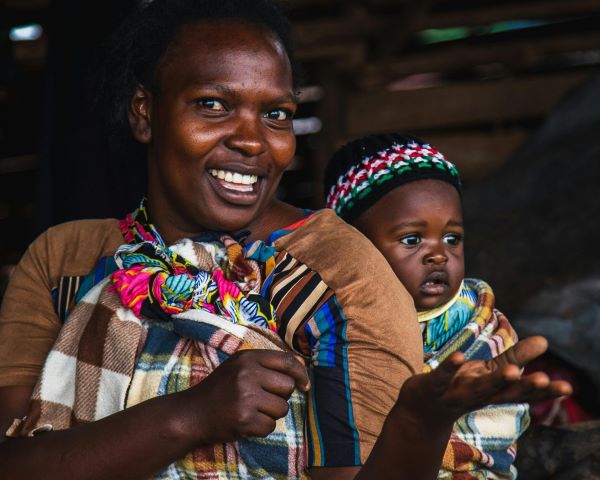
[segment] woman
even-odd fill
[[[382,258],[364,238],[327,211],[308,214],[273,198],[279,179],[293,156],[295,145],[291,119],[295,110],[294,73],[284,20],[268,1],[227,0],[187,1],[155,0],[142,8],[119,34],[110,97],[118,118],[126,119],[136,140],[147,146],[149,199],[124,220],[79,221],[52,228],[32,244],[14,275],[0,314],[0,424],[13,437],[0,444],[0,462],[8,478],[205,478],[304,478],[307,468],[312,478],[434,478],[455,418],[476,405],[566,394],[569,386],[540,376],[519,380],[519,366],[545,349],[542,339],[526,342],[494,364],[468,362],[456,355],[434,373],[412,377],[397,396],[403,381],[421,369],[419,334],[411,301]],[[209,341],[187,341],[187,335],[217,324],[243,344],[248,332],[267,340],[255,340],[262,349],[220,349]],[[186,297],[176,283],[204,279],[201,256],[211,265],[210,291],[195,286]],[[163,359],[153,348],[156,337],[162,347],[175,331],[174,346],[186,345],[185,353],[174,347]],[[84,417],[88,392],[105,389],[120,398],[93,397],[92,417]],[[125,357],[130,363],[125,373],[110,370]],[[61,318],[70,312],[73,297],[79,302],[61,331]],[[105,355],[101,368],[91,369],[93,355]],[[233,329],[220,321],[226,317],[240,322]],[[179,370],[169,378],[164,373],[174,362]],[[118,319],[125,333],[109,331]],[[303,453],[306,418],[308,464]],[[77,354],[70,357],[60,345],[76,348]],[[351,256],[361,260],[360,269],[346,260]],[[81,320],[79,332],[64,334]],[[310,390],[304,417],[303,393]],[[307,371],[294,354],[303,356]],[[148,395],[148,385],[159,388]]]

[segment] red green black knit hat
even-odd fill
[[[388,134],[372,135],[352,141],[340,148],[332,157],[325,172],[325,191],[327,207],[333,209],[344,220],[351,222],[390,191],[403,184],[418,180],[429,179],[437,179],[452,184],[461,195],[461,183],[457,169],[453,164],[446,160],[443,154],[430,145],[408,135],[394,133]]]

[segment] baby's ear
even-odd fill
[[[151,93],[140,84],[138,84],[130,100],[128,112],[128,117],[132,133],[135,139],[141,143],[145,144],[149,144],[152,138],[151,127],[151,117],[152,97]]]

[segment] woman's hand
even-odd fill
[[[435,370],[430,373],[417,375],[407,380],[401,391],[397,406],[403,406],[414,412],[420,412],[431,421],[452,422],[464,414],[491,404],[522,402],[534,402],[571,394],[573,389],[566,381],[551,381],[546,374],[539,372],[523,377],[520,372],[523,366],[546,351],[548,344],[544,337],[536,336],[522,340],[501,355],[491,360],[485,361],[479,360],[467,361],[462,353],[454,353]]]
[[[279,351],[263,350],[248,350],[237,352],[217,368],[202,382],[186,391],[180,393],[181,407],[187,411],[184,428],[195,438],[199,445],[229,442],[252,436],[265,437],[275,429],[276,420],[285,416],[288,411],[288,400],[295,388],[305,391],[309,389],[310,383],[306,368],[293,354]]]

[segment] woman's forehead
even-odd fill
[[[216,49],[236,50],[257,53],[266,52],[287,58],[287,54],[281,42],[275,34],[264,27],[240,20],[228,19],[219,19],[208,21],[196,21],[182,25],[175,35],[165,53],[165,57],[175,54],[184,56],[188,53],[194,53],[200,51],[210,52]]]
[[[263,77],[274,76],[278,82],[291,83],[292,79],[290,61],[282,44],[274,34],[266,29],[246,22],[226,20],[207,22],[195,22],[182,26],[165,53],[159,65],[159,77],[168,76],[199,76],[204,77],[212,75],[226,77],[232,74],[238,74],[242,71],[246,72],[251,80],[253,74],[260,73]],[[262,72],[255,72],[259,67]]]

